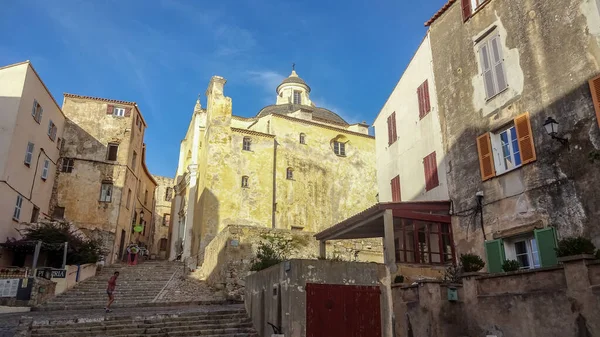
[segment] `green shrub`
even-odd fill
[[[394,283],[403,283],[404,281],[404,276],[402,275],[397,275],[394,280]]]
[[[461,264],[462,266],[462,270],[465,272],[477,272],[481,270],[485,265],[485,262],[478,255],[474,254],[461,254],[460,259]]]
[[[261,242],[258,248],[256,257],[253,262],[250,268],[251,271],[260,271],[283,262],[283,258],[280,253],[276,251],[276,249],[273,245],[268,242]]]
[[[303,241],[301,236],[285,237],[283,235],[275,233],[276,234],[270,233],[262,236],[262,241],[258,244],[257,254],[250,268],[251,271],[259,271],[280,263],[288,259],[292,252],[293,251],[298,249],[307,243]]]
[[[594,245],[590,240],[586,238],[581,236],[571,237],[563,239],[558,242],[558,247],[555,249],[558,257],[562,257],[569,256],[585,254],[595,254],[596,249]]]
[[[516,271],[520,269],[521,266],[519,262],[515,260],[507,260],[503,263],[502,268],[505,272],[507,272]]]

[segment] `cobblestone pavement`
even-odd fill
[[[162,307],[146,307],[124,308],[116,308],[113,312],[106,314],[103,309],[76,310],[74,311],[63,310],[57,311],[37,311],[22,313],[0,314],[0,337],[13,337],[16,329],[21,320],[32,320],[43,324],[43,321],[58,320],[92,319],[107,316],[132,316],[145,317],[160,314],[173,314],[203,312],[220,311],[235,308],[244,308],[243,304],[232,304],[230,305],[189,305]]]

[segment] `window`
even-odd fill
[[[394,111],[387,119],[388,137],[388,145],[390,145],[394,143],[397,139],[396,122],[396,116]]]
[[[481,74],[485,88],[486,96],[488,100],[494,97],[508,87],[504,66],[504,61],[502,53],[500,35],[496,32],[492,32],[491,35],[478,44],[480,65],[481,69]]]
[[[101,185],[101,189],[100,202],[111,202],[112,200],[112,195],[113,183],[103,182]]]
[[[286,179],[291,180],[293,180],[293,169],[290,167],[288,167],[286,171]]]
[[[503,272],[502,265],[506,260],[515,260],[519,262],[521,269],[530,269],[554,266],[558,264],[555,248],[556,248],[556,233],[554,227],[547,227],[542,229],[537,229],[529,233],[513,237],[486,241],[485,243],[486,259],[486,265],[490,273]]]
[[[55,219],[64,219],[65,207],[62,207],[56,206],[53,211],[53,216],[51,216]]]
[[[125,115],[125,109],[120,107],[114,107],[113,110],[113,116],[122,117],[126,116]]]
[[[397,176],[392,179],[390,183],[391,185],[392,196],[392,200],[393,202],[397,202],[401,201],[401,195],[400,178],[401,177]]]
[[[489,0],[462,0],[462,6],[463,20],[465,21],[477,10],[485,3]]]
[[[48,134],[49,138],[53,141],[55,141],[57,132],[57,128],[55,124],[54,124],[51,119],[49,122],[48,129]]]
[[[434,152],[424,158],[423,160],[425,176],[425,182],[426,182],[425,186],[426,192],[438,186],[439,184],[437,165],[436,157],[436,153]]]
[[[132,160],[132,170],[135,170],[136,166],[137,159],[137,155],[136,151],[133,151]]]
[[[251,138],[249,137],[244,137],[243,140],[243,150],[247,151],[251,151]]]
[[[21,210],[22,208],[23,198],[21,195],[17,195],[16,205],[15,206],[13,214],[13,219],[18,221],[20,217]]]
[[[43,112],[43,108],[41,106],[37,101],[38,100],[34,100],[33,106],[32,109],[32,115],[35,121],[39,124],[41,123],[42,116]]]
[[[126,202],[126,208],[128,209],[130,208],[131,196],[132,192],[131,189],[128,189],[127,197]]]
[[[144,197],[144,204],[147,204],[148,194],[148,190],[145,190]]]
[[[24,161],[25,165],[30,166],[32,159],[34,148],[34,144],[30,142],[29,141],[26,150],[25,160]]]
[[[345,143],[334,141],[334,153],[339,156],[344,156],[346,155],[345,148]]]
[[[306,144],[306,135],[304,133],[300,133],[299,140],[300,144]]]
[[[241,186],[244,188],[248,188],[249,187],[248,183],[249,177],[247,176],[242,176]]]
[[[170,214],[164,214],[163,217],[163,226],[169,226],[170,222]]]
[[[477,145],[479,157],[482,180],[486,180],[498,175],[509,171],[536,160],[536,156],[529,116],[530,114],[526,113],[516,117],[512,123],[504,128],[496,132],[490,132],[482,135],[477,138]]]
[[[74,159],[70,158],[63,158],[62,161],[62,166],[61,171],[66,173],[70,173],[73,171],[74,165]]]
[[[167,201],[171,201],[172,197],[172,189],[171,187],[167,187],[165,193],[165,195],[164,200]]]
[[[417,90],[418,99],[419,105],[419,118],[421,119],[425,117],[431,110],[430,99],[428,84],[428,80],[425,80],[425,82],[421,84]]]
[[[108,145],[107,156],[107,160],[111,161],[115,161],[117,160],[117,156],[118,150],[119,145],[115,143],[109,143]]]
[[[400,230],[395,233],[396,262],[431,264],[445,264],[454,262],[454,248],[452,238],[452,233],[450,224],[444,223],[432,223],[407,219],[395,225]]]
[[[38,221],[40,209],[38,207],[34,206],[32,211],[31,220],[31,221],[29,222],[34,223]]]
[[[295,90],[293,92],[293,104],[302,104],[301,93],[301,91]]]
[[[46,180],[48,175],[50,161],[47,159],[44,160],[44,165],[42,171],[41,178],[42,180]]]
[[[165,238],[161,238],[160,241],[159,246],[159,250],[161,251],[165,251],[167,250],[167,246],[168,240]]]
[[[139,115],[137,115],[136,118],[136,125],[138,126],[138,130],[141,131],[142,129],[142,121]]]

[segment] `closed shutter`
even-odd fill
[[[524,114],[517,116],[514,120],[515,127],[517,135],[521,159],[522,165],[532,162],[536,160],[535,146],[533,141],[531,125],[529,117],[529,113],[524,113]]]
[[[387,120],[388,136],[388,145],[391,145],[392,143],[392,134],[391,121],[391,117],[393,116],[388,116]]]
[[[600,127],[600,76],[597,76],[589,81],[590,89],[593,102],[599,127]]]
[[[490,40],[490,53],[493,65],[493,71],[495,75],[496,83],[496,87],[497,93],[501,92],[508,86],[506,78],[505,71],[503,63],[504,61],[502,53],[501,42],[499,33]]]
[[[489,273],[498,273],[503,272],[502,266],[505,260],[504,245],[502,239],[486,241],[485,244],[487,267]]]
[[[424,113],[424,109],[423,96],[422,86],[419,86],[417,90],[418,99],[419,111],[419,119],[422,119]]]
[[[485,133],[477,138],[477,144],[482,182],[495,176],[495,171],[492,153],[490,135],[489,133]]]
[[[114,110],[114,105],[112,105],[108,104],[107,107],[106,115],[107,114],[112,115]]]
[[[423,162],[424,164],[425,178],[426,182],[425,187],[426,185],[426,192],[438,186],[439,185],[438,172],[437,170],[436,153],[434,152],[424,158]]]
[[[36,121],[37,120],[36,111],[37,102],[35,99],[33,104],[32,111],[32,116],[35,117]]]
[[[462,5],[463,21],[465,21],[470,17],[472,13],[471,4],[471,0],[462,0]]]
[[[429,92],[428,87],[428,80],[426,80],[423,85],[423,90],[424,104],[424,108],[423,117],[425,117],[430,110],[431,110]]]
[[[398,175],[391,180],[392,202],[397,202],[401,201],[401,193],[400,180]]]
[[[479,48],[480,62],[482,70],[482,75],[484,83],[486,94],[486,98],[489,99],[497,94],[497,90],[494,81],[494,75],[492,67],[490,55],[489,44],[486,42],[481,44]]]
[[[125,109],[125,115],[123,116],[127,117],[130,117],[131,115],[131,111],[132,109],[128,107],[126,108]]]
[[[395,112],[393,112],[391,116],[392,134],[392,143],[394,143],[397,139],[396,122]]]
[[[556,233],[554,227],[549,227],[542,229],[534,230],[534,234],[538,250],[538,254],[540,261],[541,267],[548,267],[557,265],[558,263],[557,257],[555,249],[557,247],[556,240]]]

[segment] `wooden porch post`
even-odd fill
[[[393,217],[393,211],[389,209],[385,211],[383,216],[384,220],[384,237],[383,241],[384,247],[384,263],[389,269],[392,274],[397,271],[395,256],[394,228]]]
[[[320,258],[325,259],[326,259],[327,255],[326,254],[326,242],[328,241],[322,240],[320,241],[319,242],[319,246]]]

